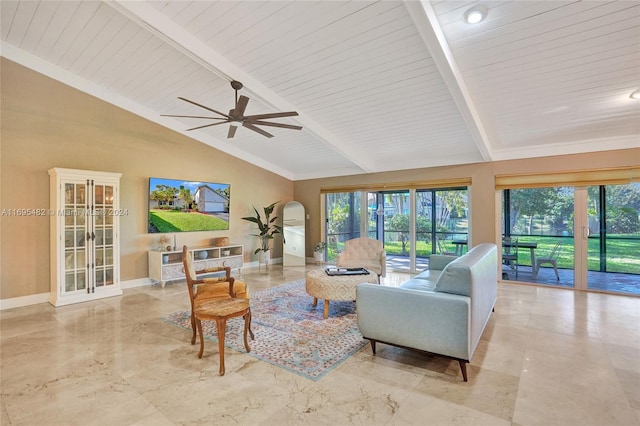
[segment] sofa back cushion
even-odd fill
[[[471,273],[469,265],[465,264],[462,257],[448,264],[443,270],[438,279],[435,286],[434,291],[438,292],[461,295],[466,296],[470,296],[470,291]]]

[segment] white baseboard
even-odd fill
[[[121,281],[120,284],[121,289],[127,289],[146,286],[152,285],[153,283],[151,279],[147,277],[143,278],[135,279],[131,280]]]
[[[50,294],[49,292],[43,293],[19,297],[4,299],[0,299],[0,311],[15,308],[28,306],[43,303],[48,303]],[[151,285],[152,281],[148,278],[141,278],[139,279],[121,281],[121,289],[127,289]]]
[[[48,291],[47,293],[43,293],[25,296],[6,299],[0,299],[0,311],[3,310],[21,307],[33,305],[43,303],[48,303],[50,294]]]
[[[48,291],[47,293],[43,293],[25,296],[6,299],[0,299],[0,311],[3,310],[49,302],[50,293]],[[154,283],[149,277],[130,280],[121,281],[120,286],[122,290],[152,285]],[[244,263],[243,268],[259,268],[259,261],[251,262]],[[282,258],[271,259],[271,264],[282,264]]]

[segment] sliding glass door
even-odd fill
[[[517,266],[518,274],[512,272],[516,265],[510,262],[503,266],[503,279],[531,282],[540,284],[630,294],[640,294],[640,184],[633,183],[625,185],[604,185],[585,187],[558,187],[503,190],[503,237],[509,241],[517,240],[519,245]]]
[[[338,254],[344,249],[344,242],[351,239],[360,237],[361,233],[361,227],[362,205],[360,192],[349,192],[345,193],[325,193],[325,240],[327,244],[325,259],[331,263],[335,262]]]
[[[548,187],[505,190],[503,194],[503,219],[502,223],[503,253],[511,253],[515,250],[510,244],[517,244],[517,260],[506,262],[503,266],[503,279],[554,285],[573,288],[575,284],[574,267],[574,231],[573,227],[574,203],[574,189],[570,187]]]
[[[460,188],[424,189],[412,189],[388,191],[336,193],[326,193],[324,198],[326,221],[327,260],[332,263],[337,257],[337,253],[343,249],[344,241],[364,235],[382,241],[387,254],[387,269],[405,272],[415,272],[424,270],[428,265],[428,260],[431,254],[445,252],[449,250],[461,254],[466,249],[468,230],[468,192],[466,187]]]
[[[591,186],[587,188],[587,204],[586,208],[588,221],[587,241],[588,271],[586,277],[588,289],[633,294],[640,294],[640,183],[633,183],[625,185],[611,185]]]

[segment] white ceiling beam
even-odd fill
[[[415,1],[405,0],[404,3],[415,25],[430,53],[466,124],[482,157],[486,161],[492,161],[492,151],[488,136],[469,92],[439,23],[435,12],[431,4],[428,0]]]
[[[155,35],[218,76],[229,81],[237,80],[242,82],[245,90],[249,91],[262,102],[282,111],[296,111],[300,114],[295,120],[320,141],[324,143],[359,167],[365,172],[371,172],[375,170],[371,160],[367,158],[367,153],[356,150],[333,134],[306,114],[283,98],[272,91],[245,71],[214,50],[163,14],[143,1],[116,0],[105,2],[133,21],[148,29]]]

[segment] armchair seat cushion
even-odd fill
[[[225,281],[221,283],[217,278],[209,279],[205,278],[203,284],[197,284],[197,292],[195,296],[195,300],[199,301],[217,299],[222,299],[229,298],[229,283]],[[237,298],[249,299],[248,290],[246,285],[243,281],[235,280],[233,287]]]

